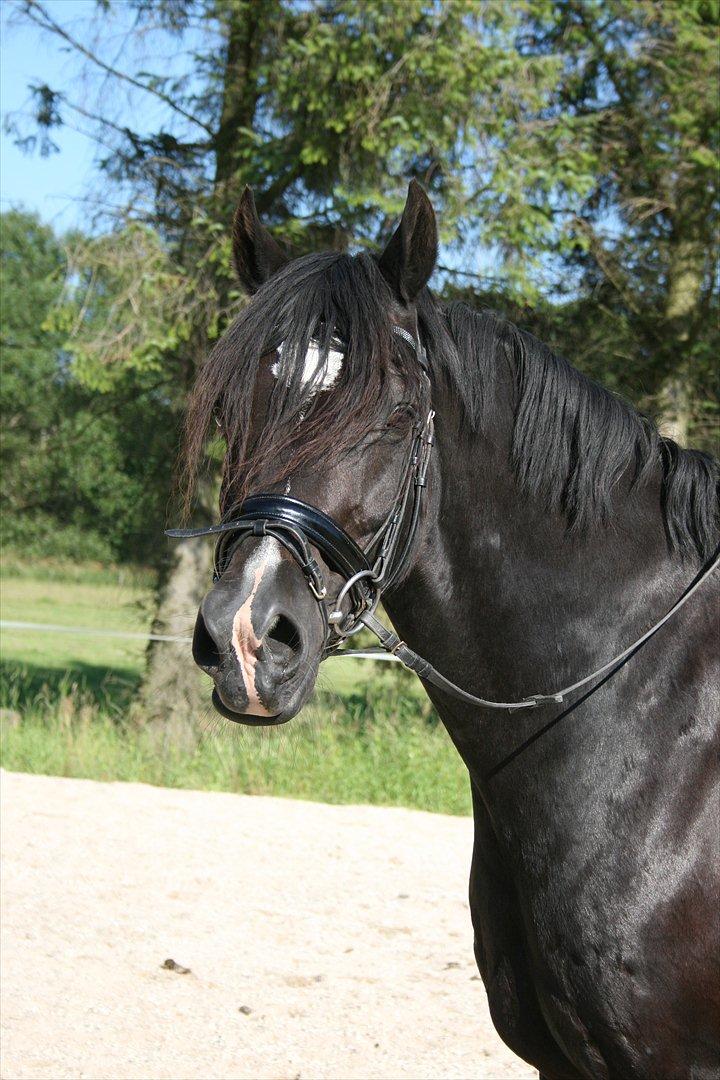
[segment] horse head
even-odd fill
[[[437,229],[433,209],[420,185],[412,181],[401,221],[381,256],[316,253],[290,261],[259,220],[250,188],[244,192],[233,222],[233,261],[250,302],[207,360],[191,400],[187,424],[189,457],[197,456],[213,416],[226,442],[215,580],[198,613],[193,640],[193,659],[214,681],[213,703],[224,716],[248,724],[278,724],[296,715],[313,691],[320,660],[358,627],[357,614],[376,604],[382,587],[395,586],[409,568],[419,522],[418,469],[429,466],[430,380],[424,364],[419,310],[429,304],[426,286],[437,256]]]

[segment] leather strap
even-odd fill
[[[238,515],[219,524],[196,529],[170,529],[165,534],[174,538],[187,538],[211,535],[235,534],[252,532],[256,524],[262,521],[267,522],[267,532],[274,534],[274,529],[292,531],[308,540],[317,547],[332,570],[348,578],[363,570],[370,569],[362,548],[323,511],[299,500],[286,495],[260,494],[245,500]],[[232,540],[226,544],[219,543],[217,552],[219,564],[226,563],[233,545]],[[266,534],[262,531],[257,536]]]
[[[271,535],[284,545],[299,564],[318,602],[326,629],[325,655],[348,656],[359,655],[356,650],[337,651],[337,644],[363,624],[377,637],[383,649],[394,655],[423,681],[468,704],[485,708],[508,711],[533,708],[547,704],[561,704],[567,695],[608,674],[614,674],[628,657],[653,637],[681,608],[720,564],[720,547],[666,614],[622,652],[584,678],[556,692],[534,694],[516,702],[497,702],[471,694],[446,678],[375,617],[374,611],[382,593],[394,584],[407,561],[415,536],[433,441],[433,414],[431,410],[423,430],[414,439],[405,479],[390,513],[370,546],[371,552],[379,543],[384,569],[370,568],[369,558],[348,534],[325,513],[310,505],[286,495],[261,494],[247,499],[241,506],[239,515],[228,521],[204,528],[166,530],[166,536],[181,538],[217,535],[215,577],[223,572],[236,545],[249,536]],[[346,584],[339,597],[353,587],[357,603],[352,629],[343,630],[338,624],[339,609],[328,616],[324,602],[326,592],[319,566],[312,555],[310,545],[316,546],[332,570],[345,577]],[[393,331],[414,349],[419,363],[427,371],[425,353],[421,343],[402,327],[394,326]],[[408,533],[399,557],[396,550],[399,538],[399,529],[408,508],[408,499],[411,503]],[[366,578],[373,584],[374,594],[369,604],[363,583]],[[329,623],[338,638],[328,645]]]
[[[491,701],[467,692],[443,676],[427,661],[411,649],[392,631],[387,628],[371,613],[365,613],[359,617],[363,623],[378,639],[385,650],[398,657],[405,667],[417,674],[419,678],[458,699],[475,706],[508,711],[531,708],[552,703],[562,704],[566,696],[608,673],[618,669],[627,658],[648,641],[677,613],[720,564],[720,550],[709,560],[677,601],[660,620],[618,655],[582,679],[558,691],[531,695],[519,701],[511,702]],[[336,656],[352,656],[352,650],[335,652]]]
[[[408,331],[397,325],[393,325],[392,329],[394,333],[403,339],[412,347],[416,354],[417,359],[422,368],[428,373],[428,366],[426,352],[421,342],[417,339]]]

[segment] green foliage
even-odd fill
[[[561,189],[583,195],[592,184],[591,161],[576,158],[571,169],[557,151],[566,139],[567,117],[539,119],[560,74],[561,60],[553,54],[525,54],[515,46],[526,12],[521,4],[478,4],[470,0],[450,0],[441,4],[416,0],[401,4],[355,0],[338,0],[301,9],[295,33],[272,70],[272,96],[277,117],[303,163],[303,177],[327,198],[326,217],[339,229],[373,242],[402,208],[408,177],[436,173],[432,186],[441,211],[445,239],[460,241],[467,255],[471,244],[490,243],[496,247],[499,265],[510,284],[532,288],[531,267],[545,250],[562,244],[562,230],[549,209]]]
[[[164,391],[164,380],[149,370],[135,371],[125,364],[112,380],[105,379],[106,393],[98,393],[79,380],[65,345],[68,307],[58,308],[65,281],[66,259],[61,243],[31,215],[13,211],[2,215],[1,288],[2,294],[2,373],[0,400],[3,416],[1,499],[4,542],[34,557],[46,555],[116,561],[155,561],[176,441],[175,422]]]
[[[187,327],[183,319],[189,284],[178,272],[157,232],[148,227],[131,221],[126,226],[92,238],[74,237],[68,252],[70,282],[63,303],[52,312],[49,324],[65,330],[73,361],[73,374],[89,389],[105,392],[119,386],[129,371],[154,374],[163,371],[165,357],[174,355],[187,339]]]
[[[371,247],[386,234],[402,204],[408,176],[425,177],[440,210],[444,240],[453,265],[472,270],[477,251],[493,254],[493,281],[481,281],[517,304],[539,306],[563,294],[602,303],[612,343],[622,340],[628,386],[637,385],[660,402],[667,379],[678,379],[703,402],[714,402],[716,267],[710,242],[717,214],[717,4],[698,0],[516,0],[506,3],[465,0],[315,0],[310,5],[289,0],[193,0],[155,4],[133,0],[136,23],[119,58],[108,49],[116,11],[100,5],[93,45],[73,37],[40,2],[25,9],[26,17],[73,48],[84,66],[159,109],[156,131],[117,126],[105,113],[107,94],[94,104],[95,131],[108,152],[101,162],[107,177],[137,194],[131,219],[122,216],[110,238],[86,245],[76,265],[79,319],[74,321],[72,353],[83,380],[102,387],[123,366],[167,373],[179,406],[200,355],[237,309],[227,229],[234,202],[244,182],[255,184],[261,211],[298,251],[348,245],[354,238]],[[87,108],[67,91],[38,86],[37,124],[47,133]],[[188,66],[181,75],[167,76],[153,60],[149,46],[161,33],[187,48]],[[711,422],[712,406],[693,410],[702,434]],[[148,44],[141,69],[131,67],[144,42]],[[617,366],[611,353],[606,366],[612,381]]]
[[[60,375],[59,363],[62,336],[47,334],[43,327],[44,320],[62,287],[63,262],[61,249],[50,229],[31,217],[12,212],[2,216],[0,264],[0,300],[2,356],[2,377],[0,388],[3,419],[2,464],[2,493],[6,511],[15,512],[14,500],[32,497],[46,474],[45,432],[60,420],[53,392]]]
[[[574,279],[588,296],[602,289],[611,309],[627,324],[636,343],[631,359],[647,391],[661,395],[667,379],[680,380],[688,411],[693,395],[702,402],[717,391],[715,362],[720,341],[717,332],[717,265],[712,240],[717,228],[717,175],[720,146],[718,115],[718,82],[720,75],[717,4],[686,0],[609,0],[603,3],[580,0],[555,0],[530,6],[536,46],[562,55],[562,74],[552,99],[553,112],[570,117],[576,134],[568,150],[575,160],[581,151],[588,158],[594,183],[573,209],[572,231],[581,243],[571,259],[582,276]],[[694,406],[694,419],[702,431],[710,419],[705,406]]]

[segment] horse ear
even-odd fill
[[[438,236],[435,214],[427,194],[414,178],[410,183],[406,203],[400,223],[379,260],[379,267],[398,299],[407,304],[413,301],[428,281],[434,268],[438,251]]]
[[[272,275],[286,264],[289,260],[281,248],[261,222],[257,213],[252,189],[246,185],[234,215],[232,229],[232,249],[234,265],[240,282],[249,294],[254,294]]]

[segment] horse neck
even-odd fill
[[[629,480],[619,485],[611,522],[573,537],[564,519],[523,496],[510,466],[510,415],[500,416],[492,430],[473,435],[464,432],[450,410],[438,409],[437,449],[432,471],[430,502],[413,570],[385,607],[402,637],[449,678],[472,693],[495,700],[517,700],[534,693],[551,692],[576,681],[616,655],[664,611],[691,571],[669,558],[660,509],[659,480],[633,492]],[[487,713],[430,692],[434,703],[475,778],[523,736],[547,720],[547,714]]]

